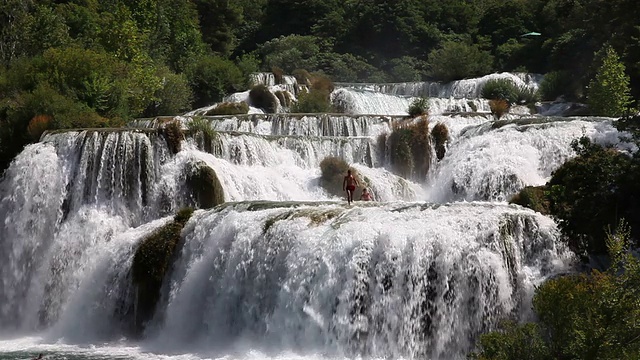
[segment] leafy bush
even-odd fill
[[[551,354],[543,336],[542,330],[537,324],[531,323],[520,325],[513,322],[504,322],[499,330],[482,335],[479,340],[480,353],[471,353],[468,359],[483,360],[537,360],[552,359]]]
[[[601,65],[594,79],[590,82],[587,96],[589,108],[593,114],[604,116],[620,116],[625,115],[631,102],[630,89],[629,85],[630,81],[629,77],[625,72],[625,66],[620,60],[616,52],[610,47],[605,48],[605,55]]]
[[[408,111],[409,116],[413,118],[416,117],[426,115],[428,114],[429,103],[427,98],[416,98],[410,105],[407,111]]]
[[[529,87],[525,85],[521,85],[516,88],[515,99],[517,104],[526,104],[530,105],[536,103],[540,98],[537,90],[533,88]]]
[[[510,104],[516,103],[518,95],[518,88],[512,80],[505,78],[500,78],[498,79],[491,79],[486,82],[482,88],[481,92],[481,96],[486,99],[493,100],[506,100]]]
[[[540,84],[539,90],[540,96],[542,100],[551,101],[555,100],[559,97],[564,95],[568,92],[571,87],[571,81],[569,73],[562,71],[555,71],[546,74]]]
[[[632,172],[636,167],[628,156],[613,149],[609,149],[593,143],[586,136],[572,143],[572,147],[578,156],[566,162],[554,172],[547,185],[552,213],[560,219],[560,227],[569,239],[571,248],[579,254],[606,254],[606,244],[601,240],[605,238],[606,227],[615,226],[620,216],[629,219],[633,226],[640,220],[634,210],[637,206],[628,200],[638,197],[637,179]]]
[[[546,186],[528,186],[523,189],[517,194],[513,196],[509,202],[530,208],[534,210],[543,214],[550,214],[550,206],[549,201],[546,194]]]
[[[334,88],[334,84],[332,80],[325,76],[315,74],[312,78],[309,92],[302,90],[298,97],[298,102],[292,106],[292,112],[299,113],[325,113],[333,111],[330,99],[330,95]]]
[[[504,114],[508,112],[510,107],[508,101],[503,99],[498,99],[500,100],[491,100],[490,99],[489,104],[491,111],[495,118],[499,120]]]
[[[168,68],[163,68],[158,71],[157,75],[163,79],[161,87],[154,93],[154,99],[152,103],[145,112],[145,116],[149,117],[164,116],[170,116],[177,115],[190,109],[193,98],[193,94],[185,75],[172,73]]]
[[[268,87],[262,84],[260,84],[253,87],[250,91],[249,95],[249,99],[252,105],[259,108],[263,109],[266,113],[276,113],[278,106],[278,101],[274,94],[270,91]]]
[[[195,97],[194,107],[203,107],[218,102],[227,94],[243,89],[246,83],[241,70],[231,61],[220,57],[212,56],[206,56],[197,59],[187,67],[186,74]]]
[[[385,146],[389,154],[389,160],[394,172],[406,178],[413,178],[419,180],[424,180],[429,170],[429,166],[431,162],[431,138],[428,125],[428,120],[424,117],[405,125],[403,124],[395,127],[391,133],[385,141]]]
[[[413,57],[405,56],[393,59],[389,62],[389,72],[394,82],[408,82],[421,81],[423,76],[425,63]]]
[[[432,128],[431,135],[434,140],[435,144],[436,154],[438,160],[440,160],[444,157],[446,150],[446,144],[449,139],[449,133],[448,129],[444,123],[438,123]]]
[[[217,133],[212,126],[210,121],[204,118],[200,117],[194,117],[188,122],[187,126],[192,135],[205,151],[211,153],[212,151],[212,141],[217,137]]]
[[[430,52],[428,56],[427,65],[429,69],[428,74],[434,79],[446,82],[465,78],[481,76],[491,72],[493,59],[490,53],[482,50],[475,44],[470,45],[464,42],[446,41],[441,47]]]
[[[206,112],[206,115],[230,115],[247,114],[249,111],[249,107],[247,103],[243,102],[223,102],[218,104],[215,108],[211,109]]]
[[[343,196],[346,194],[342,189],[344,177],[347,175],[347,171],[351,170],[352,174],[361,186],[365,186],[361,179],[359,174],[356,169],[350,167],[343,159],[335,157],[326,157],[321,161],[320,166],[321,172],[320,185],[331,194],[337,196]]]
[[[291,111],[295,113],[327,113],[332,111],[332,107],[329,99],[329,95],[326,91],[318,90],[312,90],[308,92],[304,90],[299,94],[297,103],[293,104]]]
[[[319,63],[318,65],[322,72],[336,79],[346,82],[384,82],[388,81],[386,74],[377,68],[367,63],[364,59],[349,53],[345,54],[341,54],[330,52],[328,53],[321,53],[319,56]]]

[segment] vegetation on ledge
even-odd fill
[[[213,169],[203,162],[198,162],[187,167],[186,183],[192,197],[197,207],[204,209],[211,208],[225,202],[224,191],[222,185]]]
[[[343,189],[343,182],[348,170],[351,170],[352,174],[361,186],[367,186],[363,182],[363,180],[356,169],[350,167],[348,163],[341,158],[333,157],[325,157],[320,164],[321,172],[320,185],[330,194],[341,197],[346,195]]]
[[[175,215],[173,220],[143,239],[135,252],[131,270],[133,283],[137,288],[135,328],[139,334],[143,331],[146,323],[153,316],[156,305],[160,297],[161,286],[170,268],[172,260],[180,242],[182,229],[193,213],[193,208],[183,208]]]
[[[431,162],[431,135],[429,129],[428,119],[424,116],[415,120],[405,121],[395,125],[391,133],[381,135],[379,141],[381,147],[386,149],[392,169],[396,173],[403,177],[408,179],[412,178],[422,180],[426,178]]]

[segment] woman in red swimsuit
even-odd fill
[[[353,200],[353,193],[358,183],[354,176],[352,175],[351,170],[348,170],[347,174],[348,175],[344,177],[343,184],[343,191],[347,191],[347,196],[348,204],[350,205]]]

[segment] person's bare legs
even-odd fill
[[[347,195],[348,205],[350,205],[352,201],[353,193],[353,191],[349,189],[345,190],[347,191]]]

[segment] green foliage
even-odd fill
[[[349,53],[341,54],[331,52],[329,53],[322,53],[318,55],[318,68],[324,73],[333,78],[348,82],[387,82],[387,77],[383,71],[369,64],[363,59],[354,55]]]
[[[523,188],[520,192],[512,197],[509,202],[515,204],[527,207],[532,209],[543,214],[550,214],[550,206],[549,201],[547,197],[546,191],[546,187],[542,186],[528,186]]]
[[[266,69],[270,69],[274,67],[280,68],[287,73],[291,73],[294,69],[317,69],[318,62],[317,58],[320,51],[316,38],[311,36],[289,35],[276,38],[265,43],[260,46],[258,51],[263,57],[263,65]]]
[[[512,322],[505,322],[499,331],[490,332],[481,336],[479,341],[480,353],[472,353],[468,358],[478,360],[541,360],[553,358],[544,340],[542,332],[538,325],[531,323],[520,326]]]
[[[260,65],[260,61],[255,54],[244,54],[237,58],[236,61],[237,66],[240,70],[244,79],[245,79],[245,84],[247,88],[248,86],[249,78],[251,74],[259,71]]]
[[[223,188],[214,170],[206,164],[200,161],[199,163],[193,164],[187,172],[186,181],[188,187],[194,200],[196,206],[199,208],[208,209],[225,202]]]
[[[410,105],[407,111],[410,117],[414,118],[420,116],[427,115],[429,107],[428,98],[416,98]]]
[[[408,82],[421,81],[424,74],[424,68],[427,66],[422,62],[415,58],[407,56],[396,58],[389,61],[389,73],[393,82]]]
[[[278,100],[273,93],[272,94],[267,86],[261,84],[255,86],[250,90],[249,95],[249,99],[252,106],[263,109],[266,113],[276,113],[278,106]]]
[[[481,92],[481,96],[486,99],[495,100],[506,100],[510,104],[516,103],[518,96],[518,88],[515,83],[511,80],[507,78],[500,78],[496,79],[491,79],[486,82],[482,88]]]
[[[486,51],[481,50],[478,46],[474,44],[470,45],[464,42],[449,41],[442,44],[441,47],[430,52],[428,58],[427,62],[429,70],[429,76],[437,80],[444,81],[451,81],[465,78],[481,76],[491,72],[493,59],[492,55]]]
[[[435,143],[436,155],[438,160],[440,160],[444,157],[446,150],[446,145],[449,139],[449,132],[447,126],[443,123],[437,123],[431,131],[431,135]]]
[[[631,102],[629,82],[630,84],[630,78],[625,72],[625,65],[620,60],[616,52],[611,47],[607,47],[604,51],[605,55],[601,65],[594,79],[590,82],[588,92],[588,102],[591,112],[596,115],[609,116],[613,117],[625,115]]]
[[[224,56],[228,56],[235,47],[237,42],[235,34],[235,29],[242,24],[242,18],[243,10],[237,1],[213,0],[194,0],[197,10],[197,14],[199,18],[200,31],[204,42],[209,45],[211,51]]]
[[[248,104],[244,102],[221,102],[214,108],[206,112],[206,115],[228,115],[247,114],[249,110]]]
[[[321,172],[320,185],[329,193],[336,196],[343,196],[346,194],[343,190],[343,182],[348,170],[351,170],[352,174],[356,180],[361,186],[365,186],[357,170],[349,166],[343,159],[336,157],[326,157],[321,161],[320,166]]]
[[[567,236],[572,249],[580,254],[606,254],[606,247],[604,241],[606,228],[615,225],[620,217],[626,217],[635,227],[638,216],[634,212],[635,206],[629,203],[627,197],[635,197],[638,193],[635,176],[629,176],[633,168],[631,158],[613,149],[608,149],[592,143],[588,138],[583,137],[578,141],[574,141],[572,145],[578,156],[568,161],[555,171],[547,185],[549,196],[551,213],[560,218],[560,227]]]
[[[541,83],[540,82],[539,92],[541,95],[542,100],[546,100],[550,101],[555,100],[559,97],[565,95],[567,90],[570,89],[571,80],[569,77],[569,73],[565,71],[555,71],[549,73],[545,75]]]
[[[201,117],[193,117],[187,124],[188,129],[190,133],[196,140],[201,146],[205,151],[211,153],[213,148],[213,140],[217,138],[217,133],[213,127],[208,119]]]
[[[204,56],[189,64],[186,73],[195,96],[194,107],[201,107],[215,103],[221,100],[226,95],[242,89],[246,82],[240,69],[232,61],[216,56]]]
[[[193,96],[192,92],[185,75],[172,73],[168,68],[163,68],[158,71],[158,77],[162,79],[162,87],[157,90],[154,95],[154,100],[147,110],[145,111],[145,115],[149,117],[176,115],[180,114],[190,109]]]
[[[479,352],[472,355],[473,359],[533,359],[537,360],[550,359],[636,359],[640,357],[640,302],[637,295],[640,291],[640,261],[630,253],[630,231],[625,221],[620,221],[615,232],[606,234],[606,240],[611,266],[604,272],[595,270],[590,274],[581,274],[558,277],[546,282],[536,290],[533,305],[539,319],[539,324],[527,324],[519,326],[510,324],[503,330],[481,336]]]
[[[299,94],[297,102],[293,104],[291,111],[294,113],[327,113],[332,111],[332,106],[329,99],[329,93],[324,90],[317,90],[313,89],[308,92],[307,91],[303,91]]]

